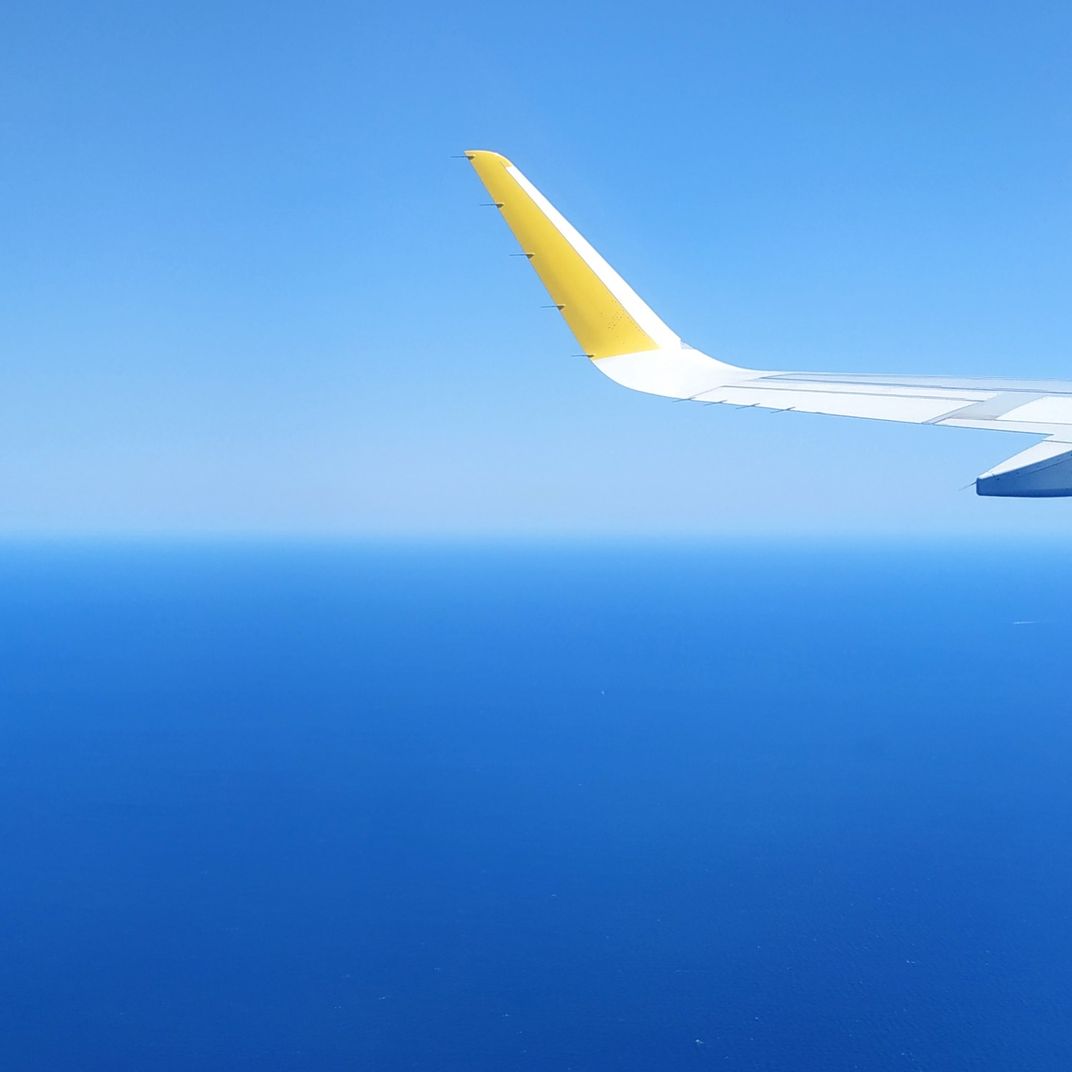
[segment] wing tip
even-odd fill
[[[501,154],[494,151],[481,149],[468,149],[464,151],[465,157],[475,166],[476,162],[487,163],[495,162],[506,168],[513,167],[512,162],[507,158]]]

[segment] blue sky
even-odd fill
[[[465,162],[450,157],[472,146],[509,154],[676,331],[711,354],[755,367],[1072,377],[1072,10],[1066,4],[518,5],[513,6],[37,4],[8,5],[0,34],[0,120],[4,149],[0,426],[0,530],[9,533],[461,534],[466,533],[1067,533],[1072,503],[980,500],[960,487],[1023,444],[1016,437],[674,405],[619,389],[586,366],[542,293]]]

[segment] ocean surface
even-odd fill
[[[363,1070],[448,1072],[693,1070],[1055,1072],[1072,1068],[1072,576],[1067,548],[791,544],[772,543],[386,546],[162,545],[7,546],[0,555],[0,1066],[6,1070]]]

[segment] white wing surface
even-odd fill
[[[735,406],[1020,433],[1037,438],[1033,445],[977,478],[976,491],[982,495],[1040,497],[1072,495],[1072,381],[1031,381],[751,370],[724,363],[684,344],[511,162],[497,154],[476,149],[466,154],[592,364],[617,383],[638,391],[715,406]]]

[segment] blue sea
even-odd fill
[[[453,1072],[752,1070],[779,1072],[1055,1072],[1072,1068],[1072,570],[1061,547],[717,542],[607,544],[585,543],[366,546],[255,544],[9,546],[0,553],[0,1057],[3,1070],[329,1070]]]

